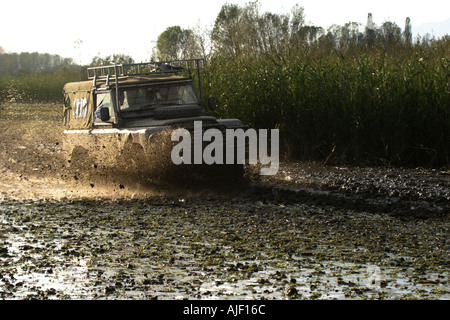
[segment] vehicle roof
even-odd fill
[[[126,85],[126,86],[138,84],[140,85],[144,84],[148,84],[162,82],[167,82],[188,80],[192,80],[191,78],[174,75],[163,75],[159,75],[145,76],[133,76],[119,77],[118,79],[119,85]],[[86,81],[72,82],[65,84],[63,88],[64,92],[81,91],[88,91],[92,90],[93,86],[93,80],[88,80]],[[101,79],[96,81],[97,88],[106,88],[106,79]],[[110,87],[115,87],[115,78],[110,78],[109,83]]]

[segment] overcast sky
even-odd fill
[[[1,3],[0,32],[0,45],[7,52],[44,52],[73,58],[78,62],[87,63],[96,55],[104,56],[115,53],[123,53],[131,56],[138,61],[145,61],[149,59],[158,35],[170,26],[179,25],[183,28],[189,28],[197,26],[211,28],[221,7],[225,2],[243,5],[250,1],[242,0],[166,0],[162,1],[122,0],[79,0],[75,1],[53,0],[14,0]],[[351,20],[365,24],[368,12],[372,13],[375,24],[380,25],[386,21],[394,22],[403,29],[406,16],[410,17],[413,29],[426,23],[441,22],[450,18],[450,1],[444,0],[411,1],[399,0],[376,0],[372,1],[352,0],[327,1],[321,0],[259,0],[261,13],[268,11],[276,13],[289,13],[296,2],[305,9],[306,22],[326,28],[334,24],[342,25]],[[82,40],[81,46],[76,45],[76,40]],[[450,22],[446,30],[450,35]]]

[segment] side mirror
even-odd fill
[[[209,97],[208,100],[208,102],[207,102],[209,110],[214,111],[216,107],[215,98],[213,97]]]
[[[101,120],[101,121],[106,122],[110,120],[110,118],[109,109],[107,105],[103,105],[105,106],[102,106],[98,109],[95,112],[95,116]]]

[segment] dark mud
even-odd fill
[[[430,219],[398,217],[392,214],[359,212],[299,204],[284,205],[249,195],[233,199],[221,198],[157,198],[134,201],[119,200],[115,201],[88,200],[68,201],[2,201],[0,208],[1,233],[0,244],[1,275],[0,282],[0,297],[7,299],[311,299],[449,299],[448,218],[443,216]]]
[[[449,270],[450,183],[448,171],[427,169],[327,167],[319,164],[283,162],[277,176],[260,178],[248,169],[245,179],[224,184],[222,179],[175,179],[169,176],[129,175],[114,171],[104,171],[93,163],[85,170],[71,166],[61,146],[58,128],[53,135],[42,129],[58,120],[50,115],[33,118],[25,105],[0,108],[0,133],[3,139],[0,148],[0,298],[5,299],[444,299],[450,299]]]
[[[322,166],[312,163],[295,163],[289,162],[284,165],[277,176],[266,178],[262,184],[266,187],[271,186],[280,190],[285,201],[289,198],[297,202],[301,197],[305,201],[318,202],[322,205],[328,204],[336,207],[374,212],[393,212],[399,214],[404,213],[408,216],[420,216],[425,218],[437,215],[447,215],[450,211],[450,171],[442,170],[418,168],[398,168],[338,167]]]

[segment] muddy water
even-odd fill
[[[30,199],[4,196],[0,204],[0,258],[1,264],[0,297],[7,299],[444,299],[450,299],[449,266],[448,172],[407,171],[416,178],[399,182],[399,175],[384,170],[366,169],[378,178],[369,180],[367,172],[358,169],[322,168],[304,164],[283,166],[278,177],[249,183],[236,190],[192,190],[188,192],[169,193],[166,188],[156,196],[148,185],[136,189],[123,185],[114,191],[115,197],[107,198],[108,190],[87,185],[84,193],[75,196],[71,189],[83,190],[83,181],[65,188],[59,187],[59,199],[52,198],[48,190]],[[383,192],[393,187],[397,182],[397,192],[390,195]],[[410,183],[417,187],[402,188]],[[423,189],[429,190],[428,199]]]

